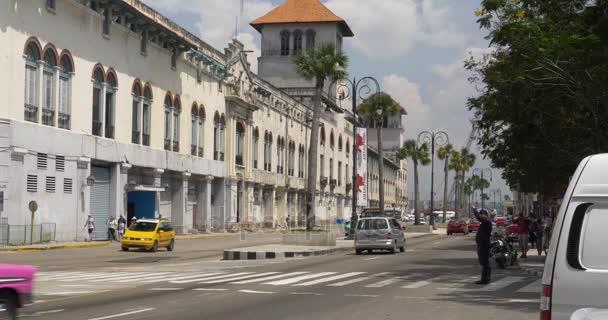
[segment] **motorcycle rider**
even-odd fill
[[[474,205],[470,205],[475,216],[480,223],[480,226],[477,232],[476,237],[477,251],[479,263],[481,266],[481,279],[474,283],[481,285],[490,283],[491,279],[491,269],[489,260],[491,243],[492,223],[489,217],[487,209],[476,209]]]

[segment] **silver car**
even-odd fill
[[[373,250],[387,250],[394,254],[398,248],[401,252],[405,252],[405,241],[404,228],[395,218],[376,217],[372,218],[363,218],[358,221],[357,227],[355,233],[355,250],[357,255],[361,254],[363,250],[367,250],[370,252]]]

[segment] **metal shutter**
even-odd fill
[[[106,222],[109,217],[111,195],[110,188],[111,175],[109,168],[101,167],[91,166],[91,174],[95,179],[93,186],[91,187],[90,200],[90,213],[94,220],[95,226],[96,227],[93,233],[93,240],[108,240],[107,231],[107,226]]]

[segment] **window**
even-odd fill
[[[71,107],[70,103],[71,91],[71,81],[73,70],[73,66],[71,56],[67,53],[63,53],[60,61],[61,67],[59,77],[59,93],[58,101],[59,105],[58,116],[58,127],[64,129],[71,129]]]
[[[316,34],[314,30],[307,30],[306,35],[306,49],[310,49],[315,47],[315,40]]]
[[[198,141],[198,110],[197,105],[198,104],[194,103],[191,110],[191,155],[197,155]]]
[[[587,212],[583,223],[581,235],[585,235],[580,239],[581,247],[581,262],[584,267],[590,269],[608,270],[608,257],[605,253],[605,249],[604,244],[607,238],[606,235],[606,229],[608,226],[608,207],[604,204],[595,204],[590,207]]]
[[[332,129],[330,133],[330,146],[331,150],[334,150],[335,145],[335,141],[333,129]]]
[[[73,186],[73,179],[69,178],[64,178],[63,191],[66,194],[72,194]]]
[[[338,169],[337,174],[338,172],[337,181],[337,185],[340,186],[342,185],[342,162],[340,161],[338,161]]]
[[[299,161],[298,163],[299,173],[298,177],[303,178],[304,176],[304,156],[305,152],[304,147],[303,145],[300,145],[299,150]]]
[[[288,175],[290,176],[294,176],[295,172],[294,165],[295,167],[295,144],[294,142],[290,142],[288,152]]]
[[[104,73],[102,68],[103,67],[99,66],[95,68],[93,76],[93,98],[92,105],[93,103],[92,131],[93,135],[101,136],[102,132],[102,112],[103,84],[105,81]]]
[[[27,192],[31,192],[33,193],[37,192],[37,181],[38,183],[37,175],[27,175],[27,184],[26,188]]]
[[[341,152],[342,152],[343,148],[343,145],[342,136],[340,133],[338,140],[338,151]]]
[[[42,170],[46,170],[47,168],[47,162],[48,158],[47,154],[42,153],[38,153],[37,156],[37,168]]]
[[[140,142],[141,130],[140,126],[141,122],[140,115],[140,105],[142,101],[142,91],[141,84],[137,79],[133,86],[132,93],[132,143],[139,144]]]
[[[105,99],[105,137],[113,139],[114,137],[114,124],[115,102],[115,92],[117,91],[118,85],[115,73],[110,70],[107,75]]]
[[[350,149],[351,145],[349,139],[347,139],[346,146],[346,151],[347,157],[350,153]]]
[[[240,122],[238,122],[236,126],[236,150],[235,163],[238,165],[242,166],[243,164],[243,143],[244,139],[245,131],[244,125]]]
[[[345,178],[347,182],[346,183],[348,184],[350,179],[349,178],[350,174],[349,169],[349,165],[347,164],[345,164]]]
[[[272,144],[273,140],[272,133],[266,133],[265,136],[264,155],[264,159],[265,165],[264,170],[271,172],[272,170]]]
[[[63,156],[56,156],[56,160],[55,167],[56,171],[62,172],[65,171],[65,157]]]
[[[38,108],[37,97],[38,89],[37,85],[38,71],[38,61],[40,60],[41,56],[40,50],[36,40],[32,40],[26,45],[25,55],[26,59],[25,66],[25,81],[24,104],[24,117],[25,121],[38,122]]]
[[[257,169],[258,167],[258,157],[259,149],[258,151],[259,145],[259,129],[256,127],[254,131],[253,140],[253,168]]]
[[[203,157],[204,153],[204,122],[206,117],[204,108],[201,104],[199,111],[198,122],[198,155],[199,157]]]
[[[173,102],[170,93],[167,93],[164,103],[165,119],[165,124],[164,145],[164,149],[166,150],[170,150],[171,148],[171,118],[172,108]]]
[[[150,146],[151,119],[151,112],[152,92],[150,86],[146,85],[144,90],[143,109],[143,126],[142,143],[146,146]]]
[[[279,136],[277,139],[277,173],[282,173],[282,138]]]
[[[55,96],[55,69],[57,65],[57,57],[54,51],[54,48],[47,48],[44,54],[44,60],[42,88],[43,99],[42,103],[42,124],[50,126],[54,126],[55,106],[54,100]]]
[[[302,31],[298,30],[297,29],[294,33],[294,44],[293,48],[294,54],[295,54],[299,53],[302,49],[303,35]]]
[[[329,160],[329,179],[332,180],[333,180],[333,160],[331,157]]]
[[[341,34],[337,33],[336,36],[336,53],[341,55],[342,51],[343,38]]]
[[[220,128],[219,130],[220,122],[219,115],[217,112],[214,117],[214,140],[213,159],[215,160],[219,160],[219,150],[220,138],[219,140]]]
[[[281,55],[284,56],[288,56],[290,53],[290,43],[289,45],[290,39],[290,32],[286,30],[285,30],[280,33],[281,39]]]
[[[320,140],[320,145],[324,146],[325,144],[325,131],[324,127],[321,127],[320,132],[320,137],[319,142]]]
[[[323,155],[320,155],[320,159],[319,168],[320,168],[319,173],[320,177],[323,178],[325,177],[324,157]]]
[[[220,118],[220,141],[219,139],[220,145],[220,154],[219,159],[220,161],[224,161],[225,153],[225,118],[223,114]]]
[[[180,120],[181,106],[181,102],[179,96],[176,96],[174,101],[173,110],[173,151],[175,152],[179,152],[180,132]]]
[[[49,193],[55,193],[56,189],[56,177],[47,176],[46,179],[46,192]]]
[[[172,50],[171,61],[171,68],[176,71],[178,54],[178,50],[177,48],[173,48]]]

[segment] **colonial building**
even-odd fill
[[[224,51],[217,50],[138,0],[11,0],[0,3],[0,69],[5,72],[0,84],[5,89],[0,97],[0,185],[4,205],[0,215],[13,225],[29,225],[28,203],[33,199],[39,204],[34,223],[56,224],[56,240],[83,239],[82,229],[87,215],[92,215],[97,223],[96,239],[105,239],[105,222],[109,216],[146,218],[160,215],[171,219],[179,232],[198,230],[217,231],[259,225],[274,227],[285,224],[287,214],[296,225],[304,222],[304,195],[311,113],[307,96],[280,84],[280,74],[274,77],[261,56],[261,76],[251,72],[242,43],[233,40]],[[321,169],[317,191],[321,196],[316,212],[318,223],[329,223],[333,218],[350,215],[351,161],[352,126],[327,96],[329,111],[323,116],[321,133]],[[353,35],[344,21],[333,23],[342,36]],[[322,40],[322,28],[306,27],[319,36],[305,43],[313,46]],[[288,45],[290,56],[301,43],[290,37]],[[300,85],[286,78],[287,86],[304,89],[308,84]],[[404,171],[396,170],[395,178],[404,177]]]

